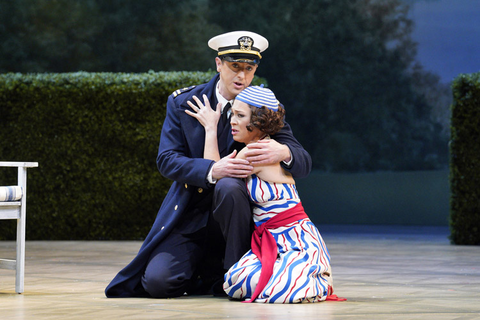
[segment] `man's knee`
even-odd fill
[[[183,245],[177,246],[176,253],[165,252],[165,248],[160,247],[153,251],[151,258],[147,264],[146,268],[141,280],[144,290],[151,296],[157,298],[165,298],[182,296],[186,292],[191,281],[193,270],[192,262],[196,256],[194,251],[190,250],[183,252],[178,248],[189,247],[189,242]],[[169,245],[168,241],[165,241],[164,245]],[[170,241],[171,246],[175,241]],[[180,243],[181,239],[175,240]],[[173,240],[171,238],[166,240]]]
[[[245,182],[243,180],[235,178],[223,178],[218,181],[215,188],[214,199],[216,203],[223,201],[227,198],[230,200],[235,199],[245,200],[248,201]]]
[[[225,237],[230,231],[230,226],[233,222],[236,228],[248,227],[251,220],[251,209],[246,186],[244,180],[233,178],[223,178],[218,181],[215,190],[213,205],[213,217],[220,225],[220,226]]]
[[[158,269],[153,272],[147,269],[142,279],[142,284],[146,292],[151,296],[155,298],[170,298],[182,296],[188,289],[188,287],[191,282],[192,281],[182,274],[174,274],[167,268],[161,268],[163,269]]]

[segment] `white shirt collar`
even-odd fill
[[[222,104],[222,112],[223,114],[223,110],[226,104],[230,102],[231,104],[232,105],[233,105],[234,99],[232,100],[228,100],[226,99],[220,94],[219,89],[219,82],[218,80],[216,87],[216,93],[217,101]]]

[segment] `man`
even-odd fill
[[[208,45],[219,53],[215,60],[218,74],[207,83],[175,91],[168,99],[166,118],[163,125],[157,161],[158,168],[162,175],[174,181],[160,208],[155,221],[140,250],[132,262],[119,272],[105,290],[107,297],[151,297],[164,298],[180,296],[184,294],[207,293],[220,294],[224,271],[236,262],[250,247],[252,225],[251,210],[244,181],[238,178],[246,178],[252,171],[252,165],[283,161],[282,165],[296,178],[308,175],[311,169],[311,158],[294,137],[288,124],[269,141],[250,145],[246,160],[235,159],[235,153],[242,148],[234,144],[228,119],[229,109],[236,95],[250,85],[261,58],[261,54],[268,46],[268,41],[256,33],[245,31],[237,31],[220,35],[211,39]],[[218,125],[218,141],[221,160],[215,162],[203,158],[204,138],[204,128],[196,119],[186,114],[184,110],[191,110],[187,103],[194,95],[198,97],[207,96],[213,108],[220,107],[223,113]]]

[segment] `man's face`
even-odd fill
[[[253,79],[256,70],[259,65],[252,65],[247,63],[241,62],[230,62],[222,60],[217,57],[215,58],[217,70],[220,74],[220,79],[219,90],[221,95],[228,100],[232,100],[243,90],[248,87]]]

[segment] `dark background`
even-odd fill
[[[444,225],[448,224],[448,145],[450,130],[451,81],[460,73],[477,72],[480,68],[477,45],[480,34],[480,0],[275,0],[230,2],[208,0],[0,0],[0,73],[14,72],[27,73],[99,72],[204,71],[213,70],[215,53],[206,45],[209,38],[221,33],[236,30],[250,30],[264,35],[271,43],[256,74],[267,79],[269,85],[287,109],[287,120],[292,126],[294,133],[313,157],[314,171],[309,178],[298,181],[298,187],[308,213],[317,223]],[[152,160],[157,150],[151,148]]]
[[[134,72],[188,70],[206,71],[214,68],[215,53],[206,45],[209,38],[223,32],[245,29],[257,32],[265,36],[270,42],[257,74],[264,77],[287,109],[287,120],[292,126],[295,134],[312,155],[315,169],[325,172],[363,172],[443,169],[448,166],[448,108],[450,101],[450,87],[438,75],[423,68],[416,58],[417,44],[412,38],[414,27],[410,6],[415,2],[394,0],[315,0],[295,1],[279,0],[228,2],[216,0],[142,0],[138,1],[116,0],[18,0],[0,2],[0,72]]]

